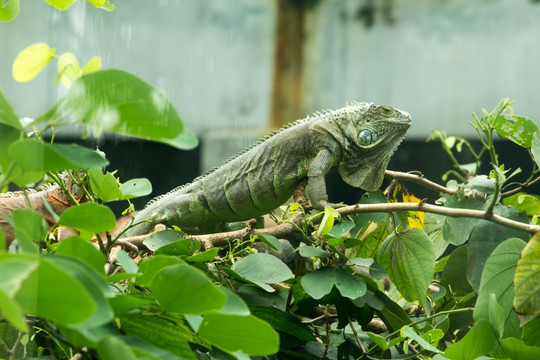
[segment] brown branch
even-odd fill
[[[534,234],[540,230],[540,226],[519,222],[494,214],[489,214],[484,211],[479,210],[451,208],[423,203],[393,203],[371,204],[358,204],[336,209],[341,215],[347,215],[370,212],[385,212],[408,211],[416,211],[433,213],[453,217],[467,217],[487,220],[496,223],[519,230]]]
[[[504,198],[515,194],[535,184],[540,181],[540,176],[530,181],[520,184],[519,185],[519,186],[515,188],[502,193],[501,194],[501,198]]]
[[[418,174],[401,172],[396,171],[386,170],[385,173],[385,177],[392,179],[397,179],[409,182],[415,183],[438,193],[445,193],[452,194],[456,193],[456,190],[445,187],[430,180],[424,178],[423,174],[418,172]]]
[[[284,238],[298,232],[302,227],[304,223],[303,219],[299,216],[296,216],[278,225],[266,228],[258,229],[252,229],[251,231],[247,231],[244,229],[234,231],[210,234],[198,235],[193,235],[193,237],[200,241],[205,250],[212,248],[212,247],[225,245],[228,243],[228,239],[247,239],[252,235],[266,234],[275,236],[277,238]]]
[[[540,226],[519,222],[492,213],[488,215],[485,211],[469,209],[451,208],[423,203],[404,203],[357,204],[336,209],[341,215],[349,215],[361,213],[374,212],[418,211],[438,214],[453,217],[467,217],[481,219],[489,221],[519,230],[534,234],[540,230]],[[247,239],[252,235],[267,234],[272,235],[278,238],[290,237],[292,234],[299,233],[304,224],[304,219],[300,216],[296,216],[278,225],[261,229],[254,229],[250,230],[244,229],[233,231],[210,234],[194,235],[192,237],[200,241],[203,248],[207,250],[213,247],[218,246],[227,245],[229,239]],[[144,249],[143,240],[147,238],[151,234],[133,237],[123,238],[123,242],[128,242],[136,246],[140,249]],[[319,215],[311,219],[312,223],[316,223],[322,219]]]
[[[191,235],[191,237],[200,241],[203,249],[207,250],[213,247],[227,245],[229,239],[247,239],[252,235],[267,234],[272,235],[278,238],[283,238],[295,233],[302,227],[304,223],[300,216],[295,216],[287,221],[275,226],[259,229],[252,229],[246,228],[238,230],[225,232],[196,235]],[[144,240],[154,233],[166,229],[160,223],[155,227],[161,225],[161,230],[156,229],[152,233],[148,234],[122,238],[122,243],[129,243],[141,249],[147,249],[143,243]]]

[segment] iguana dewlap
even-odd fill
[[[378,190],[383,180],[384,172],[392,154],[404,137],[411,124],[411,119],[408,113],[386,105],[350,102],[344,107],[334,111],[325,111],[292,123],[260,140],[222,165],[202,175],[189,184],[184,185],[152,200],[135,216],[134,223],[139,223],[128,230],[124,236],[140,235],[151,232],[154,226],[159,223],[184,227],[204,226],[211,223],[240,221],[266,214],[281,205],[291,196],[296,185],[303,179],[308,178],[308,192],[311,203],[317,209],[323,209],[327,202],[325,175],[333,169],[337,170],[344,181],[350,185],[370,191]]]

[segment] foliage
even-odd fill
[[[0,21],[9,22],[16,18],[19,12],[19,4],[20,0],[7,0],[0,3]],[[72,6],[78,0],[43,0],[48,4],[60,10],[65,10]],[[97,8],[100,8],[107,11],[114,11],[115,6],[108,1],[110,0],[85,0],[89,3],[93,5]]]
[[[69,359],[75,356],[105,359],[165,359],[251,358],[349,359],[408,358],[458,359],[493,358],[531,359],[540,354],[539,251],[540,235],[486,220],[495,215],[520,223],[536,225],[540,198],[521,192],[537,179],[540,159],[540,133],[532,120],[514,114],[507,99],[502,101],[494,110],[472,118],[482,146],[478,151],[465,139],[433,133],[456,164],[446,176],[455,175],[440,198],[440,208],[453,209],[462,218],[415,211],[389,211],[364,214],[328,208],[323,212],[308,211],[297,203],[288,205],[278,223],[292,225],[292,231],[280,240],[261,228],[259,235],[226,238],[225,247],[217,247],[200,236],[190,237],[173,228],[147,236],[142,244],[120,239],[109,203],[148,194],[152,187],[146,179],[134,179],[121,184],[112,172],[102,171],[108,163],[104,155],[78,146],[55,143],[54,134],[61,125],[80,123],[96,134],[104,130],[189,147],[195,144],[192,136],[183,132],[179,115],[163,94],[134,75],[118,70],[100,70],[95,59],[81,69],[73,54],[59,56],[57,83],[69,88],[65,96],[43,114],[23,124],[0,91],[0,188],[12,183],[24,186],[48,179],[64,187],[65,175],[84,190],[86,202],[75,203],[61,214],[45,214],[27,209],[14,212],[4,220],[13,226],[16,240],[4,251],[5,236],[0,231],[0,356],[5,358],[32,357]],[[495,133],[529,150],[532,161],[530,177],[522,185],[508,182],[519,170],[510,171],[499,163],[494,144]],[[38,74],[56,54],[47,44],[36,44],[24,50],[15,62],[13,75],[24,81]],[[401,202],[423,204],[396,181],[384,192],[367,193],[358,201],[362,205],[380,204],[388,209]],[[474,164],[460,164],[454,155],[466,148],[475,156]],[[477,173],[484,155],[489,156],[492,171],[486,176]],[[466,217],[468,209],[483,211],[484,219]],[[52,131],[52,141],[44,142],[43,132]],[[61,236],[70,229],[75,229],[79,235]],[[43,215],[53,218],[47,228]]]

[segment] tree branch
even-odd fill
[[[479,210],[455,208],[451,208],[423,203],[404,203],[357,204],[336,209],[341,215],[348,215],[371,212],[383,212],[416,211],[432,213],[453,217],[468,217],[486,220],[532,234],[540,231],[540,226],[516,221],[491,213]],[[213,247],[227,245],[229,239],[246,239],[253,235],[267,234],[272,235],[278,238],[284,238],[296,234],[304,225],[304,219],[300,216],[295,216],[278,225],[266,228],[258,229],[244,229],[233,231],[209,234],[193,235],[192,237],[200,241],[203,248],[207,250]],[[151,234],[127,238],[122,238],[123,242],[128,242],[136,246],[140,249],[145,248],[142,241]],[[319,222],[322,218],[318,216],[311,219],[313,223]]]
[[[452,194],[456,193],[456,190],[445,187],[425,178],[422,174],[418,172],[418,174],[401,172],[396,171],[386,170],[385,173],[385,177],[392,179],[397,179],[418,184],[426,188],[439,193],[443,192],[444,193]]]
[[[494,214],[490,214],[480,210],[451,208],[423,203],[384,203],[380,204],[358,204],[336,209],[341,215],[348,215],[369,212],[385,212],[408,211],[417,211],[433,213],[453,217],[466,217],[482,219],[490,221],[519,230],[534,234],[540,230],[540,226],[516,221]]]
[[[535,184],[540,181],[540,176],[530,181],[520,184],[515,188],[502,193],[501,192],[501,197],[504,198],[515,194]]]

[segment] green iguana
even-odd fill
[[[411,124],[410,114],[387,105],[378,106],[371,103],[350,102],[344,107],[334,111],[323,111],[292,123],[260,140],[222,165],[198,177],[191,183],[179,187],[150,201],[134,218],[135,225],[125,232],[124,236],[133,236],[149,233],[157,223],[182,227],[194,227],[214,223],[240,221],[266,214],[281,205],[291,196],[296,185],[307,177],[309,198],[314,208],[323,210],[325,206],[337,206],[328,202],[324,175],[335,169],[347,184],[370,191],[378,190],[383,180],[384,172],[392,154],[404,137]]]

